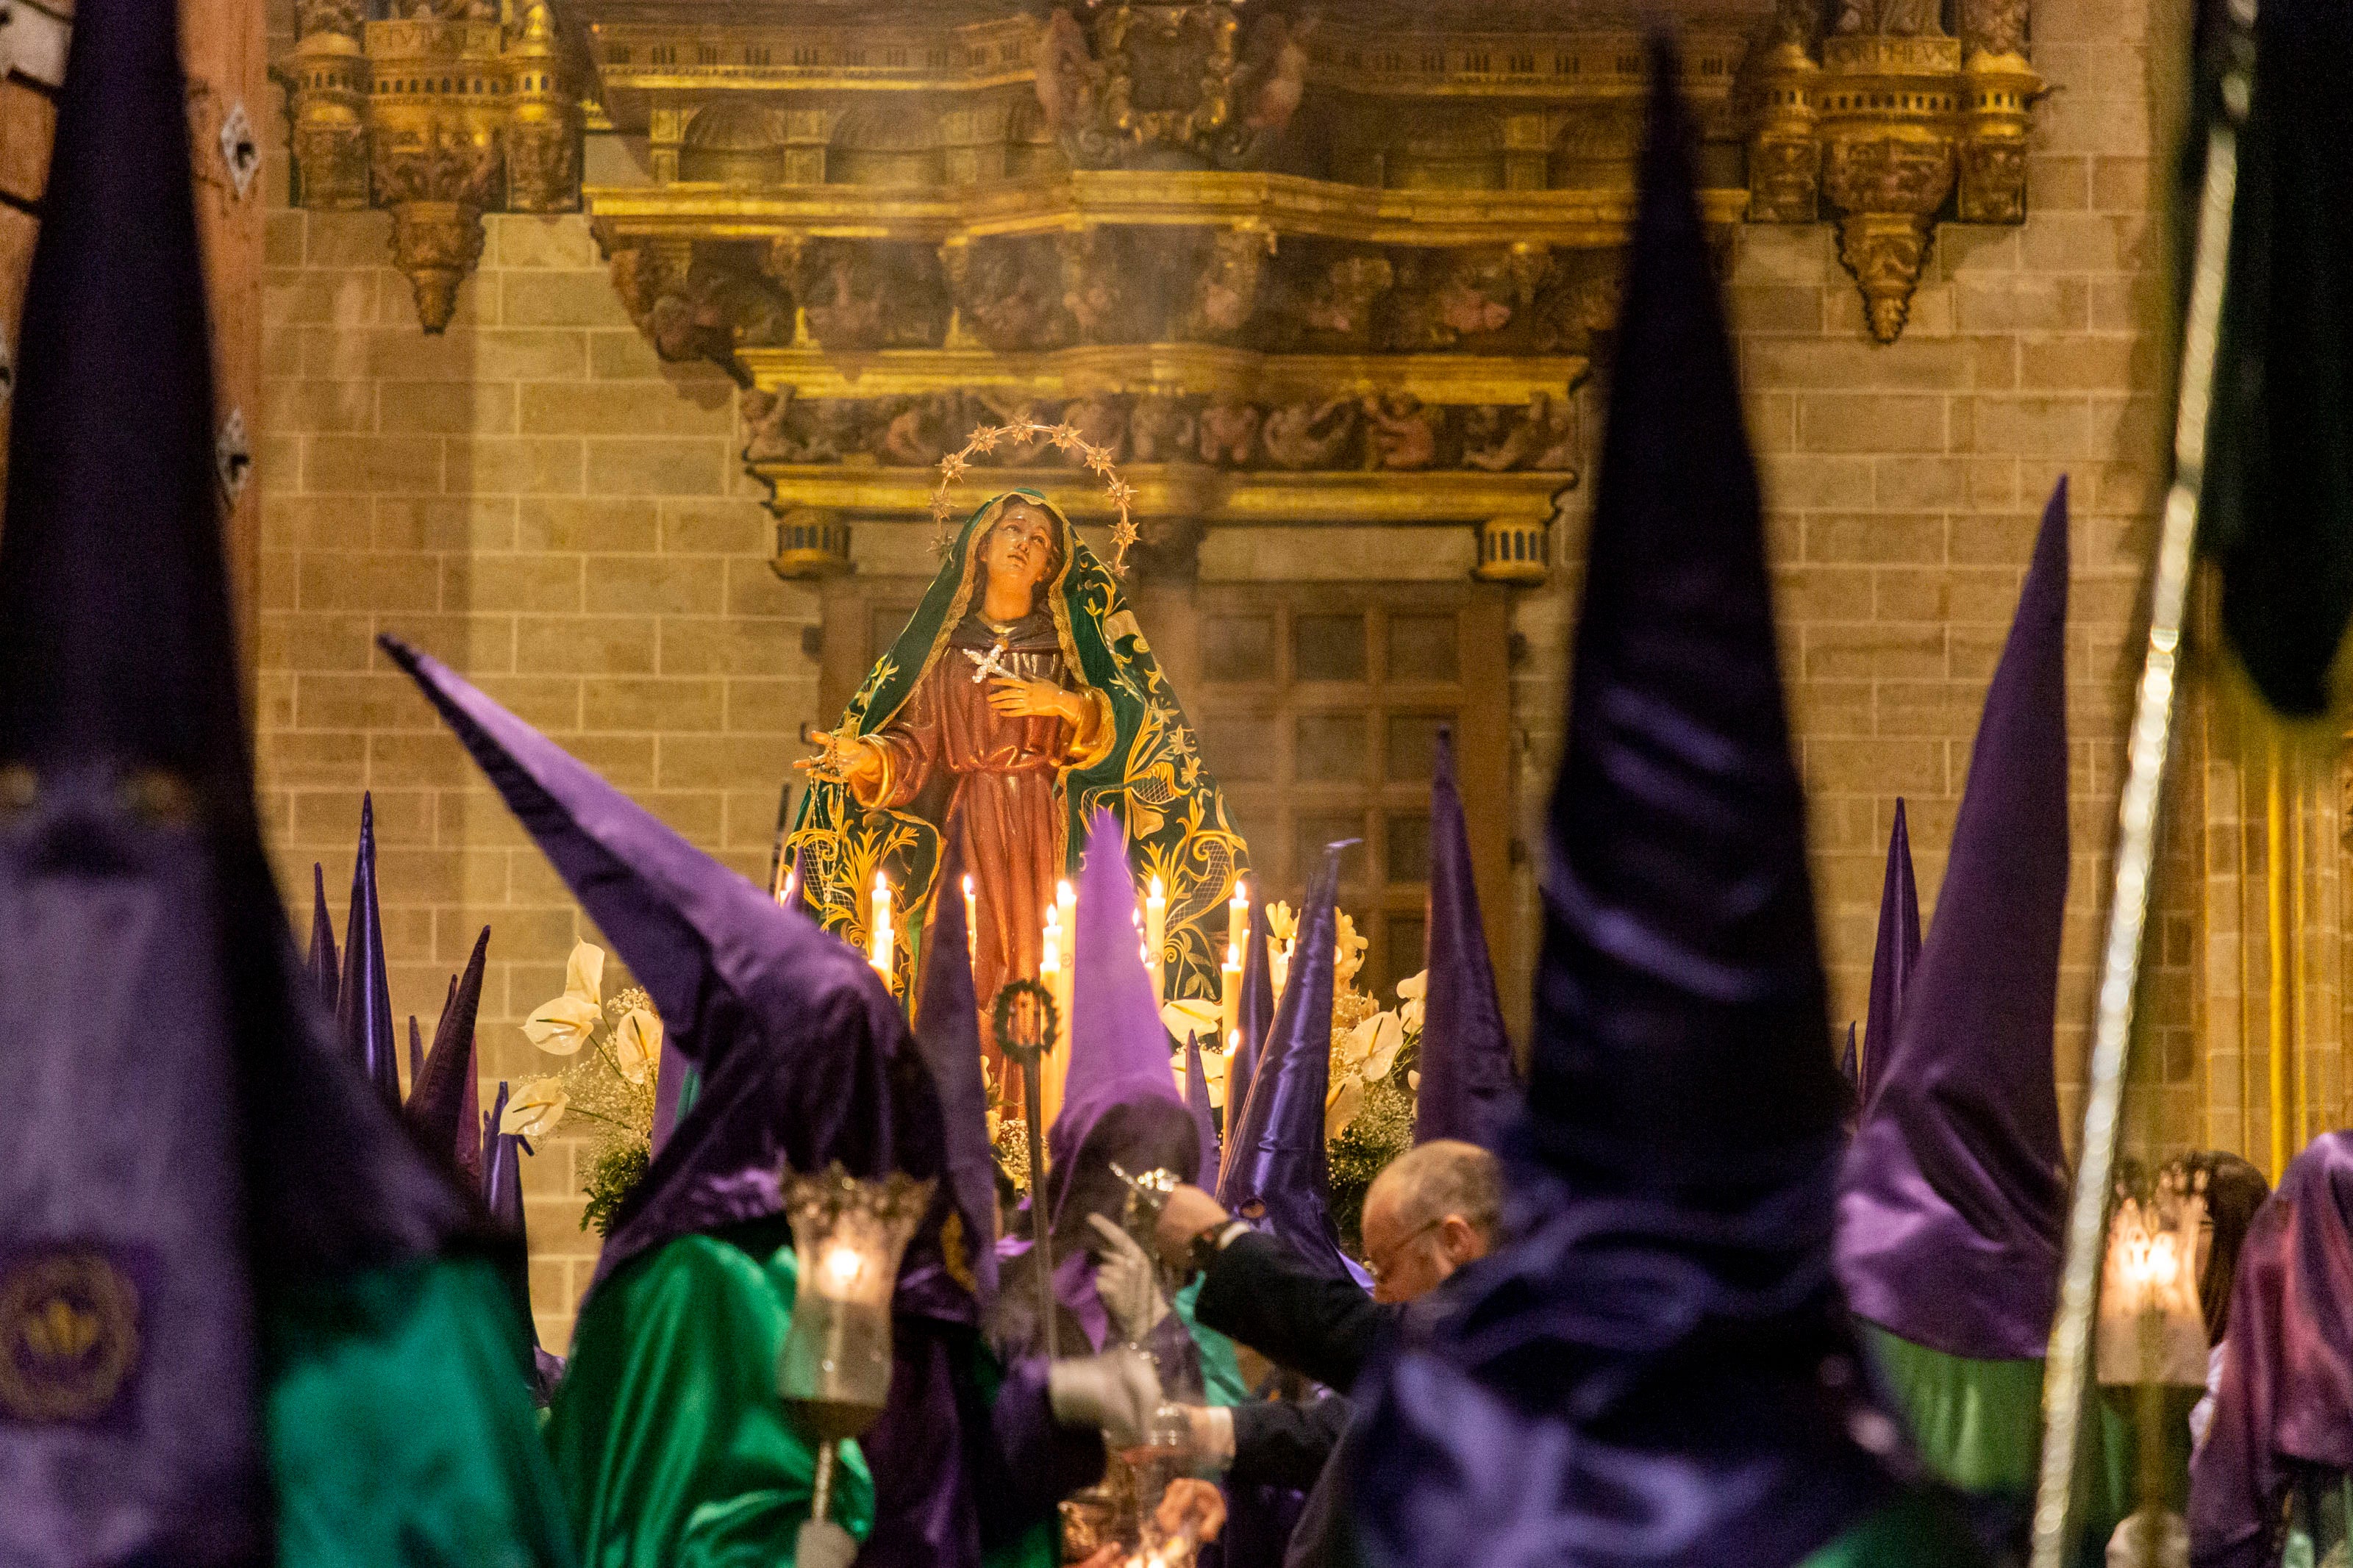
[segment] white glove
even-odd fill
[[[794,1559],[795,1568],[849,1568],[860,1550],[860,1544],[849,1532],[834,1522],[811,1519],[801,1522],[797,1536]]]
[[[1104,1252],[1096,1264],[1094,1277],[1095,1289],[1125,1342],[1139,1345],[1170,1310],[1161,1292],[1153,1260],[1124,1228],[1102,1215],[1091,1215],[1089,1224],[1104,1244]]]
[[[1117,1452],[1141,1447],[1150,1440],[1152,1416],[1162,1401],[1158,1380],[1150,1360],[1133,1349],[1123,1345],[1095,1356],[1055,1361],[1050,1368],[1048,1384],[1050,1405],[1056,1421],[1068,1427],[1094,1427],[1102,1432],[1108,1446]]]
[[[2189,1562],[2188,1531],[2180,1516],[2149,1504],[2130,1516],[2116,1528],[2105,1551],[2105,1562],[2108,1568],[2186,1568]]]
[[[1222,1475],[1231,1465],[1235,1457],[1235,1438],[1233,1413],[1230,1407],[1187,1405],[1172,1406],[1184,1416],[1188,1442],[1181,1459],[1195,1475]]]

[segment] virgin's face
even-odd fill
[[[990,588],[1002,593],[1013,589],[1033,593],[1047,573],[1052,557],[1053,527],[1050,518],[1040,509],[1018,501],[1007,505],[983,542],[981,552]]]

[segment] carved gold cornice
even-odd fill
[[[1013,0],[544,0],[516,28],[472,19],[501,0],[393,0],[395,19],[363,21],[364,0],[299,0],[301,39],[290,60],[300,199],[311,206],[385,205],[428,331],[446,321],[490,209],[586,207],[621,300],[662,358],[718,363],[740,382],[745,458],[789,519],[779,570],[841,569],[855,517],[923,516],[929,470],[972,423],[1050,413],[1118,452],[1145,496],[1145,563],[1176,568],[1207,521],[1472,521],[1482,525],[1482,574],[1524,582],[1542,576],[1548,500],[1574,480],[1579,442],[1571,395],[1615,323],[1620,248],[1631,224],[1648,52],[1631,15],[1562,27],[1550,5],[1507,19],[1493,0],[1361,0],[1316,19],[1282,0],[1095,0],[1019,14]],[[1897,335],[1939,221],[2021,222],[2031,106],[2042,86],[2026,60],[2025,0],[1958,0],[1959,37],[1944,37],[1930,0],[1786,0],[1766,30],[1744,16],[1685,16],[1682,83],[1699,132],[1703,215],[1721,243],[1739,222],[1836,222],[1876,338]]]
[[[957,389],[998,388],[1046,398],[1070,398],[1095,392],[1283,401],[1319,395],[1409,395],[1435,405],[1524,404],[1539,395],[1562,395],[1584,382],[1589,363],[1583,356],[1486,356],[1461,354],[1271,355],[1208,344],[1086,345],[1044,354],[1000,354],[983,350],[884,351],[870,354],[833,355],[814,348],[745,348],[738,353],[756,389],[772,393],[786,387],[808,399],[917,397]]]
[[[1369,189],[1284,174],[1181,171],[1078,171],[1058,181],[952,192],[912,193],[836,186],[749,191],[715,184],[589,187],[583,198],[604,229],[615,233],[759,239],[786,234],[940,243],[961,237],[1047,235],[1097,226],[1234,227],[1388,246],[1457,247],[1518,244],[1596,248],[1620,244],[1631,225],[1635,197],[1630,188],[1478,192]],[[1719,189],[1702,192],[1704,217],[1725,228],[1740,220],[1750,200],[1746,190]]]
[[[1137,492],[1130,509],[1136,519],[1208,519],[1220,523],[1283,526],[1471,523],[1504,516],[1550,517],[1553,499],[1573,477],[1548,473],[1461,474],[1314,473],[1244,476],[1196,465],[1130,463],[1119,469]],[[939,482],[936,471],[753,462],[748,470],[800,506],[874,518],[930,521],[929,501]],[[1081,523],[1109,524],[1113,514],[1092,477],[1073,468],[1011,466],[971,472],[976,495],[1027,485],[1042,489]]]

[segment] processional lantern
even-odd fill
[[[821,1174],[785,1176],[785,1205],[794,1239],[798,1280],[791,1323],[780,1358],[778,1383],[781,1398],[818,1441],[811,1519],[827,1519],[839,1442],[863,1433],[883,1412],[892,1379],[891,1306],[902,1255],[929,1206],[934,1183],[894,1173],[877,1182],[853,1177],[837,1162]]]

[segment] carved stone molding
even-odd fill
[[[380,205],[393,211],[393,262],[411,280],[420,321],[427,332],[440,332],[454,314],[459,287],[479,260],[485,211],[558,212],[578,205],[582,110],[547,0],[533,0],[511,29],[477,0],[402,0],[389,19],[366,20],[356,0],[303,0],[298,7],[299,44],[279,70],[290,89],[297,205],[321,211]]]
[[[1567,393],[1538,390],[1512,404],[1428,402],[1406,388],[1250,397],[1227,393],[1090,391],[1075,396],[1036,396],[1018,387],[987,385],[876,397],[809,396],[790,384],[748,389],[741,397],[745,461],[754,468],[836,464],[929,470],[959,444],[964,432],[978,425],[1023,417],[1071,425],[1120,462],[1177,463],[1245,473],[1372,472],[1545,473],[1571,483],[1582,456],[1582,434]],[[1043,447],[1007,447],[974,460],[973,468],[1076,467],[1076,459]]]
[[[796,333],[795,304],[786,280],[794,262],[757,241],[694,241],[683,238],[639,237],[621,242],[600,225],[595,231],[608,258],[616,290],[638,327],[662,359],[674,362],[709,360],[748,386],[751,377],[739,355],[744,349],[790,345]]]

